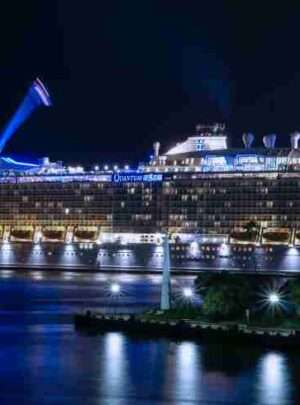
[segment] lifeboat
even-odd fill
[[[12,227],[10,231],[10,240],[13,241],[27,241],[29,242],[33,240],[33,238],[34,230],[32,226],[25,226],[23,227]]]
[[[270,229],[264,231],[262,237],[262,242],[268,244],[288,244],[290,239],[290,231],[286,229]]]
[[[64,242],[65,236],[66,231],[64,227],[46,227],[42,229],[42,241],[47,242],[47,241],[52,242]]]
[[[74,241],[77,242],[95,242],[97,238],[98,234],[98,230],[97,227],[76,227],[74,231]]]
[[[255,242],[257,238],[257,231],[247,232],[249,231],[233,231],[230,236],[230,241],[233,243],[255,243]]]

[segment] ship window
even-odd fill
[[[94,198],[94,197],[90,195],[86,195],[85,197],[84,195],[84,200],[85,202],[89,202],[93,200]]]

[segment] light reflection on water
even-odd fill
[[[269,351],[258,348],[188,341],[178,341],[167,339],[139,339],[115,332],[92,336],[74,331],[71,314],[78,310],[88,307],[111,311],[116,304],[106,293],[108,285],[113,282],[120,283],[125,292],[118,301],[118,310],[135,312],[159,302],[160,276],[92,274],[41,272],[0,272],[0,403],[52,404],[57,403],[77,405],[86,404],[116,405],[123,404],[232,404],[283,405],[300,403],[298,383],[300,379],[300,354]],[[171,286],[179,291],[182,287],[192,285],[193,277],[177,277]]]
[[[201,365],[201,350],[199,346],[192,342],[183,342],[176,347],[176,364],[174,365],[175,373],[175,380],[176,394],[181,398],[193,401],[196,397],[198,400],[202,399],[203,392],[202,391],[200,381],[201,383],[201,377],[202,372]]]
[[[112,333],[108,333],[104,336],[103,349],[104,349],[103,356],[103,360],[101,363],[101,375],[103,375],[103,390],[106,395],[110,395],[113,397],[122,397],[122,393],[124,389],[124,385],[128,386],[128,382],[127,378],[128,374],[126,357],[125,338],[122,334],[118,333],[114,333],[110,332]]]
[[[261,403],[279,405],[283,405],[290,402],[290,395],[291,391],[289,369],[285,357],[282,353],[274,352],[269,352],[262,357],[258,365],[258,393]]]

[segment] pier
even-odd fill
[[[207,339],[215,341],[231,343],[237,341],[240,343],[252,343],[279,348],[292,347],[300,347],[300,329],[269,327],[263,327],[251,326],[244,323],[230,322],[208,322],[186,319],[159,319],[159,315],[163,315],[162,311],[156,311],[157,319],[149,314],[139,315],[117,314],[111,315],[88,311],[74,315],[74,325],[78,330],[96,333],[103,333],[109,331],[121,331],[143,337],[172,337],[178,339],[188,338],[197,339]]]

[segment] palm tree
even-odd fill
[[[251,235],[256,234],[258,229],[258,224],[254,221],[252,220],[243,225],[243,227],[246,231],[248,233]]]

